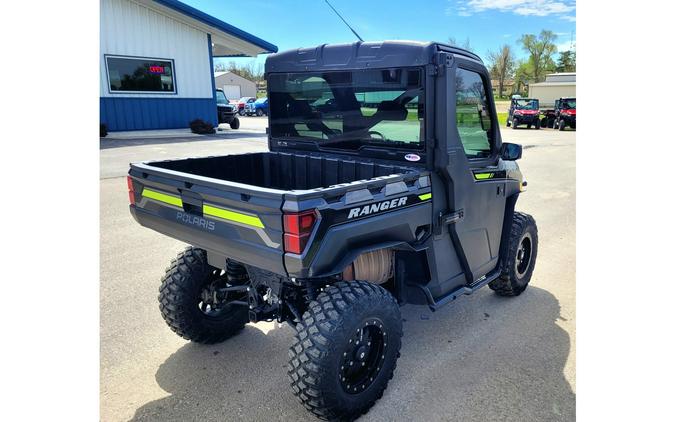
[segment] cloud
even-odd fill
[[[575,11],[576,7],[575,1],[565,0],[555,0],[551,1],[543,0],[457,0],[454,7],[448,7],[445,12],[450,15],[455,14],[461,16],[470,16],[474,14],[489,11],[498,11],[504,13],[510,13],[523,16],[538,16],[563,15],[561,18],[568,20],[577,19],[572,15],[567,14]]]
[[[576,16],[574,15],[563,15],[565,16],[560,16],[560,20],[561,19],[571,22],[576,22]]]

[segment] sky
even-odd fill
[[[576,1],[570,0],[342,0],[328,0],[365,41],[401,39],[445,42],[452,36],[461,46],[468,37],[473,50],[486,61],[488,51],[497,49],[504,44],[512,45],[518,59],[528,57],[516,41],[523,33],[537,34],[543,29],[552,30],[558,37],[556,41],[559,51],[569,49],[576,26]],[[355,37],[323,0],[181,0],[185,3],[278,46],[279,51],[301,47],[309,47],[325,43],[339,43],[356,41]],[[248,58],[234,60],[242,64],[253,60]],[[255,61],[263,63],[266,56],[261,54]],[[225,63],[233,59],[222,59]]]

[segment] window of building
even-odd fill
[[[159,59],[134,57],[106,56],[106,62],[108,75],[109,87],[111,93],[147,92],[156,93],[176,93],[173,63],[171,59]]]
[[[492,118],[487,99],[484,81],[478,73],[458,68],[456,74],[456,113],[457,129],[467,157],[472,158],[484,158],[490,156],[494,139],[494,132],[492,128]]]

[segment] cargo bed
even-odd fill
[[[345,206],[382,196],[390,196],[407,190],[421,174],[415,168],[343,157],[294,153],[266,152],[199,158],[192,158],[132,164],[129,174],[133,199],[131,211],[135,219],[142,225],[190,244],[204,248],[209,252],[209,262],[222,268],[227,257],[279,274],[288,274],[284,264],[283,213],[340,205]],[[398,184],[397,189],[384,191],[385,186]]]

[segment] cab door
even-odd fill
[[[480,63],[455,57],[447,73],[447,119],[448,140],[446,145],[448,154],[447,171],[451,183],[447,187],[452,206],[451,211],[456,218],[451,218],[448,229],[464,271],[466,283],[472,284],[497,267],[506,202],[505,191],[505,171],[500,166],[499,152],[501,147],[501,141],[490,81],[485,67]]]

